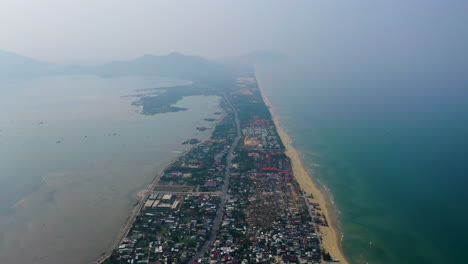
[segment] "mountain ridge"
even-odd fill
[[[214,82],[231,77],[228,68],[221,63],[214,61],[208,60],[198,56],[189,56],[177,52],[173,52],[167,55],[160,55],[146,54],[134,59],[126,60],[116,60],[101,64],[88,66],[75,64],[76,65],[56,65],[13,53],[0,50],[0,78],[14,78],[37,77],[47,75],[74,75],[87,74],[105,77],[113,77],[129,75],[151,75],[196,81],[205,81],[210,80]]]
[[[37,77],[47,73],[48,71],[52,71],[56,66],[51,63],[45,62],[35,59],[29,57],[16,54],[16,53],[3,50],[0,50],[0,78],[4,78],[8,79],[15,78],[26,78]]]

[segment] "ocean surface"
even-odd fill
[[[195,130],[196,126],[212,126],[202,118],[215,117],[214,112],[219,110],[219,97],[209,96],[186,97],[176,104],[189,109],[185,111],[147,116],[139,114],[139,107],[130,105],[135,98],[125,96],[138,93],[136,89],[173,86],[187,83],[184,81],[144,77],[101,78],[93,76],[57,76],[19,81],[0,81],[0,263],[48,263],[90,263],[109,247],[119,231],[136,199],[137,192],[146,186],[163,166],[189,146],[180,143],[192,137],[203,139],[209,135],[209,131],[202,132]]]
[[[443,68],[431,69],[425,65],[424,72],[406,68],[398,74],[379,69],[340,66],[331,64],[290,61],[267,65],[258,65],[258,74],[270,99],[286,130],[292,138],[294,146],[302,153],[306,165],[313,173],[313,177],[329,189],[339,213],[340,225],[344,233],[343,248],[352,263],[465,263],[468,258],[467,242],[468,234],[468,77],[461,69]]]

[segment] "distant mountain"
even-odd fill
[[[182,79],[196,81],[202,81],[206,84],[210,83],[216,85],[221,85],[226,83],[225,81],[231,79],[233,72],[248,72],[252,64],[259,63],[277,63],[286,60],[286,56],[278,52],[258,50],[242,56],[234,57],[227,57],[214,61],[209,60],[196,56],[189,56],[174,52],[168,55],[163,56],[151,55],[145,55],[135,59],[122,61],[114,61],[98,65],[89,66],[77,65],[70,65],[62,66],[44,62],[9,52],[0,51],[0,78],[28,78],[46,75],[72,75],[83,74],[96,75],[106,77],[110,77],[130,75],[152,75],[170,78]]]
[[[145,55],[132,60],[120,61],[115,61],[99,65],[90,66],[76,65],[59,66],[8,52],[0,51],[0,78],[25,78],[36,77],[44,75],[61,75],[65,74],[70,75],[85,74],[96,75],[106,77],[111,77],[129,75],[152,75],[164,77],[198,81],[210,82],[214,84],[222,82],[232,77],[229,69],[220,63],[212,61],[196,56],[188,56],[175,52],[165,56]]]
[[[251,52],[241,56],[225,57],[218,59],[219,62],[229,67],[231,71],[239,75],[246,74],[251,74],[253,71],[253,65],[259,63],[264,63],[268,64],[275,63],[280,63],[286,61],[287,56],[281,53],[272,51],[262,50],[257,50],[252,52]]]
[[[132,60],[122,61],[116,61],[94,66],[86,66],[74,65],[62,67],[58,73],[63,74],[91,74],[108,77],[127,75],[155,75],[165,77],[183,79],[197,81],[215,80],[230,78],[231,74],[227,68],[221,64],[213,61],[207,60],[197,56],[188,56],[175,52],[165,56],[145,55]]]
[[[220,63],[227,64],[245,64],[266,63],[278,63],[283,62],[287,59],[286,55],[278,52],[266,50],[257,50],[240,56],[224,57],[218,60]]]
[[[4,79],[25,78],[37,77],[38,76],[50,73],[50,72],[55,70],[55,65],[37,60],[10,52],[0,50],[0,78]]]
[[[251,61],[253,63],[257,62],[264,63],[278,63],[283,62],[288,58],[285,54],[273,51],[263,50],[257,50],[244,55],[243,58],[244,58]]]

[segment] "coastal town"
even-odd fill
[[[329,227],[327,216],[312,193],[304,191],[294,174],[293,166],[268,107],[265,103],[255,77],[251,74],[236,78],[235,84],[222,95],[223,113],[217,112],[218,120],[207,117],[206,121],[215,121],[210,137],[203,141],[192,139],[185,142],[194,146],[180,156],[157,175],[150,188],[136,205],[114,248],[101,259],[98,263],[113,264],[127,263],[136,264],[197,263],[314,263],[341,262],[329,253],[322,242],[325,238],[321,230]]]

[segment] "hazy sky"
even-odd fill
[[[340,0],[278,1],[268,0],[264,1],[248,0],[225,1],[219,0],[210,1],[194,0],[188,1],[124,0],[0,0],[0,49],[54,62],[94,62],[135,57],[146,53],[163,54],[173,51],[208,57],[216,57],[241,54],[256,49],[270,49],[294,53],[309,52],[330,58],[346,56],[378,56],[382,53],[389,54],[411,53],[422,49],[432,53],[439,51],[443,53],[465,52],[468,45],[468,0],[424,0],[386,1],[372,0],[362,1]]]

